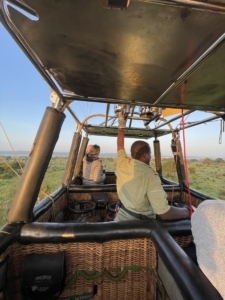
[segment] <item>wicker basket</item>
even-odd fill
[[[22,300],[20,275],[25,255],[33,253],[41,254],[44,253],[50,253],[60,251],[66,251],[66,261],[67,269],[66,286],[61,296],[66,297],[74,295],[82,295],[93,292],[94,286],[97,286],[97,294],[91,299],[99,299],[103,300],[116,299],[135,299],[139,300],[144,299],[156,299],[156,291],[159,280],[156,274],[156,251],[151,239],[133,239],[131,240],[119,240],[102,243],[78,243],[56,244],[36,244],[24,245],[16,244],[10,247],[9,264],[8,276],[9,282],[10,299],[18,300]]]

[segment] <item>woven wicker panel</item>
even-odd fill
[[[156,300],[156,283],[158,279],[155,273],[156,263],[156,253],[155,248],[150,239],[134,239],[132,240],[123,240],[111,241],[103,243],[79,243],[57,244],[40,244],[22,245],[16,244],[11,247],[11,252],[9,258],[9,263],[8,278],[15,278],[11,281],[10,290],[11,294],[9,299],[22,300],[20,288],[21,282],[19,278],[24,258],[26,254],[37,253],[37,254],[57,252],[58,251],[66,251],[66,256],[67,274],[66,285],[76,273],[77,279],[72,281],[72,285],[62,293],[62,297],[77,295],[81,295],[92,291],[94,285],[97,285],[97,294],[91,299],[100,299],[104,300],[115,299],[149,299]],[[102,275],[95,279],[91,278],[92,272]],[[120,275],[125,269],[130,269],[124,274]],[[87,273],[83,276],[84,270]],[[104,275],[99,273],[104,271]],[[155,269],[152,272],[151,268]]]
[[[196,207],[198,207],[198,205],[202,203],[202,200],[198,199],[198,198],[193,196],[192,194],[191,196],[191,200],[192,204]],[[187,192],[183,192],[182,197],[183,201],[187,203],[189,202],[188,199],[188,194]]]
[[[191,235],[187,235],[189,236],[180,236],[174,237],[174,240],[183,248],[190,246],[193,242],[193,236]]]
[[[70,193],[71,197],[78,201],[88,201],[92,199],[92,194],[95,194],[93,193],[87,192],[89,193]],[[118,196],[117,192],[102,192],[102,194],[107,194],[110,202],[113,202],[118,200]],[[99,192],[98,193],[99,195]]]
[[[104,184],[116,184],[116,178],[115,174],[109,175],[110,174],[106,174],[106,178],[105,179]]]
[[[47,222],[53,219],[56,214],[57,216],[58,212],[63,211],[68,207],[67,195],[65,192],[61,197],[54,202],[54,205],[45,212],[36,220],[34,221],[41,222]]]
[[[167,200],[171,201],[175,199],[176,198],[178,198],[179,200],[180,196],[180,191],[169,191],[165,192],[167,193]]]

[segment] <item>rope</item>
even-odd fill
[[[129,270],[132,271],[143,271],[141,270],[149,271],[152,273],[154,273],[154,269],[150,266],[126,266],[119,275],[115,276],[116,275],[111,275],[109,271],[108,272],[105,268],[99,272],[97,271],[77,270],[72,277],[66,286],[65,289],[69,288],[74,282],[80,276],[88,280],[93,280],[98,278],[102,276],[105,276],[110,280],[114,282],[116,282],[122,280],[125,276]],[[111,269],[111,271],[120,271],[121,269],[122,268],[119,267]]]
[[[16,174],[20,179],[21,176],[8,164],[7,160],[6,160],[1,156],[0,155],[0,159],[2,159],[5,164]]]
[[[169,123],[167,123],[167,124],[170,129],[172,136],[172,137],[175,142],[176,138],[176,134],[171,124]],[[176,158],[174,165],[173,172],[174,172],[173,176],[174,174],[173,178],[175,179],[175,166],[177,163],[177,155],[175,156]],[[175,182],[173,179],[172,194],[172,201],[170,202],[173,202],[174,192],[174,188]],[[158,124],[161,120],[162,121],[166,123],[168,121],[164,118],[160,117],[158,120]],[[176,154],[174,153],[173,153],[174,155]]]
[[[55,204],[54,200],[51,196],[47,194],[43,191],[41,191],[39,192],[43,194],[52,201],[52,206],[53,214],[52,212],[53,218],[53,222],[55,219]],[[0,159],[14,172],[20,179],[22,177],[8,164],[7,160],[6,160],[2,157],[0,155]]]
[[[177,160],[178,162],[177,157],[179,156],[175,155],[175,160],[173,166],[173,180],[172,189],[171,200],[172,198],[171,203],[173,203],[174,199],[174,194],[175,180],[175,173],[177,172],[175,172],[177,169]]]
[[[87,121],[91,118],[96,117],[105,117],[105,114],[95,114],[91,115],[85,118],[82,122],[83,123],[77,124],[77,131],[80,132],[82,132],[80,131],[84,128],[83,127]]]
[[[109,274],[111,273],[104,268],[103,270],[99,271],[94,271],[96,270],[91,271],[85,270],[76,270],[75,273],[71,272],[67,274],[70,275],[72,274],[72,277],[62,290],[65,290],[71,288],[71,287],[78,278],[78,277],[82,277],[87,280],[93,280],[98,278],[102,276],[106,276],[110,281],[117,282],[123,279],[126,275],[128,271],[135,271],[133,272],[142,271],[146,271],[150,272],[153,276],[153,279],[155,283],[156,283],[161,294],[161,300],[165,300],[169,299],[167,295],[166,291],[156,271],[153,267],[149,266],[137,266],[133,265],[135,266],[125,266],[121,271],[121,267],[110,268],[111,272],[115,272],[122,271],[120,274],[116,276]],[[10,297],[9,291],[12,286],[13,282],[19,279],[21,279],[21,272],[19,275],[15,276],[12,277],[8,282],[3,292],[6,300],[12,300],[8,297]]]
[[[16,154],[16,152],[15,152],[13,147],[7,135],[1,122],[0,123],[0,124],[7,139],[13,152],[20,167],[23,173],[23,169],[20,163],[19,159]]]
[[[48,195],[45,193],[44,193],[47,197],[48,198],[52,201],[52,216],[54,222],[55,220],[56,214],[55,210],[56,211],[55,207],[55,203],[54,198],[51,197],[53,196]]]
[[[43,194],[52,201],[53,216],[53,220],[55,220],[55,205],[54,207],[55,203],[54,200],[51,196],[47,194],[43,191],[41,191],[39,192]],[[8,164],[7,160],[6,160],[2,157],[0,155],[0,159],[14,172],[20,179],[22,177]]]
[[[167,123],[167,124],[171,131],[172,137],[175,138],[175,133],[173,128],[171,124],[169,123]],[[162,121],[166,123],[168,121],[164,118],[161,118],[160,116],[159,121]]]
[[[186,147],[185,132],[184,119],[183,108],[182,110],[181,124],[182,132],[183,141],[184,157],[184,165],[185,169],[186,181],[188,193],[188,197],[189,211],[189,216],[191,219],[192,211],[192,206],[190,190],[189,177],[188,169],[187,158],[186,151]]]
[[[40,191],[40,193],[41,193],[51,200],[52,202],[52,217],[54,222],[55,220],[56,215],[55,211],[56,211],[55,207],[55,203],[54,198],[50,195],[49,195],[43,191]]]
[[[5,135],[7,139],[14,154],[22,172],[23,172],[23,169],[19,159],[7,135],[6,131],[5,131],[3,126],[1,122],[0,123],[0,124]],[[55,219],[55,203],[53,198],[49,195],[42,191],[39,192],[42,193],[48,198],[52,201],[52,208],[53,214],[52,212],[53,218],[53,222]],[[22,177],[8,164],[7,160],[5,160],[1,155],[0,158],[14,173],[20,178]]]
[[[162,300],[166,300],[167,298],[166,292],[164,287],[159,278],[156,271],[153,267],[149,266],[137,266],[133,265],[135,266],[125,266],[120,274],[116,276],[115,275],[111,275],[109,271],[104,268],[104,269],[98,272],[98,271],[77,270],[67,284],[66,283],[65,289],[69,289],[78,278],[78,277],[82,277],[88,280],[93,280],[98,278],[102,276],[106,276],[110,281],[117,282],[123,279],[126,275],[128,271],[135,271],[133,272],[140,271],[147,271],[151,273],[152,273],[154,279],[161,293]],[[121,271],[121,267],[117,267],[115,268],[111,268],[110,272],[111,271],[112,271],[116,272]]]
[[[173,177],[174,181],[173,179],[172,192],[171,198],[172,196],[172,201],[170,202],[173,202],[174,194],[175,178],[175,172],[177,169],[178,160],[179,150],[177,148],[177,140],[179,139],[179,135],[174,132],[172,142],[172,152],[174,157],[173,172],[174,172]]]

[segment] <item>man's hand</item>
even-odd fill
[[[126,123],[128,115],[123,115],[122,112],[118,112],[117,114],[118,120],[118,125],[119,123],[118,128],[122,128],[120,129],[125,128],[126,128]]]

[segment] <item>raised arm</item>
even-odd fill
[[[117,151],[122,150],[124,150],[124,130],[123,128],[119,128],[118,130],[117,143]]]
[[[124,130],[126,127],[126,122],[127,116],[125,116],[121,113],[123,112],[119,112],[117,116],[118,116],[118,128],[117,145],[117,151],[122,150],[124,150]]]

